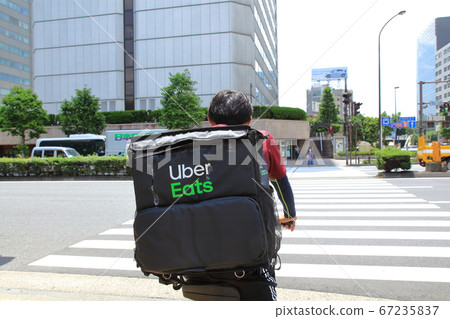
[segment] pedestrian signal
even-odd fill
[[[351,100],[352,93],[350,92],[345,91],[342,96],[343,98],[343,103],[347,105],[350,104]]]

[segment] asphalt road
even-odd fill
[[[444,252],[433,256],[422,256],[429,249],[449,249],[450,236],[445,238],[450,230],[445,224],[450,222],[450,195],[448,178],[417,178],[380,180],[374,177],[374,170],[369,168],[310,167],[291,174],[299,214],[305,224],[298,227],[294,235],[284,233],[282,252],[283,267],[277,275],[279,287],[284,288],[402,300],[450,300],[450,285],[446,278],[432,277],[434,270],[441,271],[446,277],[450,272],[450,255]],[[134,193],[131,181],[1,181],[0,189],[0,271],[28,271],[98,275],[105,271],[101,267],[49,266],[45,263],[49,255],[83,257],[88,263],[90,258],[125,258],[132,261],[132,250],[96,249],[86,246],[72,248],[74,244],[110,240],[132,240],[130,221],[134,218]],[[142,274],[133,266],[128,269],[111,269],[106,273],[110,276],[143,278]],[[384,254],[349,251],[373,247],[385,247],[399,251]],[[394,270],[407,272],[413,270],[426,279],[416,278],[414,272],[405,274],[405,278],[399,280],[391,275]],[[319,251],[338,247],[349,250],[343,253],[323,252]],[[412,256],[401,256],[405,250],[413,247]],[[322,179],[323,172],[327,175],[336,174],[330,179]],[[380,234],[389,236],[385,238],[371,238]],[[44,260],[42,264],[30,266],[34,262]],[[407,225],[422,221],[424,225]],[[347,175],[353,176],[344,180],[339,177]],[[406,196],[395,199],[395,193]],[[355,233],[360,234],[355,238],[350,237]],[[126,235],[121,235],[119,231],[126,231]],[[426,226],[429,221],[435,225]],[[344,270],[344,275],[337,273]],[[380,197],[374,197],[379,192]]]
[[[81,240],[88,238],[125,221],[134,218],[135,208],[132,181],[27,181],[11,182],[1,181],[0,189],[0,270],[20,270],[33,261]]]

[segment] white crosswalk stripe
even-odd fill
[[[279,278],[293,278],[313,280],[335,279],[352,281],[363,280],[450,283],[450,212],[444,211],[435,203],[431,203],[408,192],[408,189],[428,188],[428,185],[411,185],[399,188],[383,180],[352,179],[338,180],[301,180],[293,178],[291,182],[295,196],[298,219],[296,231],[291,232],[284,229],[282,246],[279,253],[283,261],[281,269],[276,273]],[[129,220],[116,227],[104,231],[94,238],[81,241],[63,250],[61,254],[53,254],[31,263],[31,266],[79,269],[96,269],[128,271],[136,275],[140,272],[131,256],[121,257],[105,257],[99,253],[105,251],[117,251],[117,256],[121,256],[121,252],[134,250],[133,231],[133,220]],[[397,258],[387,264],[383,264],[387,258]],[[440,265],[433,265],[435,260],[440,260]],[[373,264],[375,258],[381,258],[377,263]],[[358,257],[358,264],[351,263]],[[78,253],[88,251],[89,254]],[[323,258],[319,263],[317,258]],[[278,204],[279,212],[282,207]],[[305,289],[304,285],[298,289]]]

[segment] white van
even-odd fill
[[[50,146],[46,147],[34,147],[31,154],[31,157],[38,157],[42,158],[55,157],[70,157],[81,156],[74,148],[66,147],[59,147]]]

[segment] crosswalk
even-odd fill
[[[320,179],[298,179],[294,175],[291,182],[296,200],[298,220],[296,230],[292,232],[284,230],[281,248],[279,252],[282,262],[281,267],[277,272],[279,286],[296,289],[342,291],[343,281],[352,283],[361,291],[343,291],[348,293],[361,294],[369,294],[369,288],[362,288],[366,282],[382,282],[384,288],[401,283],[413,283],[446,284],[450,283],[450,212],[445,211],[436,205],[409,193],[407,189],[417,189],[431,187],[417,182],[401,188],[381,179],[361,179],[355,178],[324,180]],[[40,270],[69,269],[73,272],[91,270],[107,272],[120,271],[123,276],[142,276],[133,259],[132,253],[134,246],[132,224],[131,219],[114,228],[106,230],[94,237],[76,243],[56,254],[46,256],[29,264],[31,266]]]
[[[297,213],[300,219],[296,231],[283,233],[283,242],[280,253],[283,263],[277,274],[280,285],[310,290],[342,291],[355,294],[385,296],[394,294],[399,300],[423,286],[450,284],[450,212],[442,210],[437,204],[431,203],[408,192],[409,189],[427,189],[431,187],[417,181],[401,188],[381,179],[341,179],[339,180],[291,180],[295,194]],[[445,290],[449,291],[450,286],[446,286]]]

